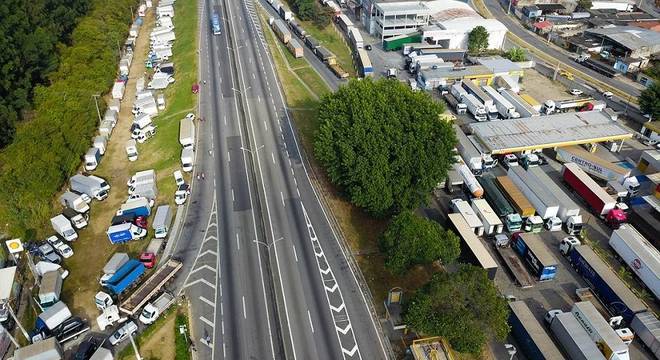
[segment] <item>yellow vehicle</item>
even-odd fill
[[[559,74],[561,74],[559,75],[565,77],[569,80],[574,80],[574,75],[570,72],[566,70],[561,70]]]

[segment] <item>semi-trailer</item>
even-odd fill
[[[508,323],[511,327],[511,333],[516,340],[520,349],[527,358],[541,360],[560,360],[565,358],[558,349],[524,301],[513,301],[508,303],[511,311],[509,315]]]
[[[485,93],[491,98],[492,98],[496,108],[500,116],[505,119],[514,118],[520,118],[520,114],[517,112],[515,107],[506,99],[503,96],[490,86],[485,85],[481,87]]]
[[[495,178],[491,176],[482,176],[479,181],[484,190],[484,197],[492,207],[498,217],[502,218],[508,232],[513,232],[521,230],[522,226],[522,219],[519,214],[518,215],[495,183]]]
[[[563,181],[578,195],[583,199],[596,214],[603,218],[610,227],[616,228],[622,223],[627,222],[627,216],[622,210],[615,208],[617,201],[601,187],[575,163],[564,163],[561,171]]]
[[[579,322],[571,313],[565,312],[554,315],[551,321],[550,327],[555,337],[559,342],[571,360],[605,360],[605,358]]]
[[[465,114],[467,111],[467,106],[463,103],[459,102],[459,101],[454,95],[450,93],[445,93],[444,97],[449,106],[454,109],[457,114]]]
[[[480,103],[484,105],[486,111],[489,119],[493,119],[493,115],[496,120],[498,112],[492,99],[477,85],[470,80],[466,80],[461,83],[468,93],[473,94],[477,98]]]
[[[535,175],[525,170],[521,167],[512,167],[508,170],[507,175],[512,181],[522,192],[534,207],[537,214],[545,220],[554,217],[556,217],[559,209],[558,201],[552,193],[548,189],[543,186],[540,186],[539,181]]]
[[[500,95],[510,102],[514,106],[516,110],[522,118],[540,116],[540,113],[514,92],[508,89],[503,89],[505,90],[500,91]]]
[[[591,302],[588,301],[574,302],[571,312],[573,315],[583,327],[592,340],[594,341],[601,352],[608,360],[629,360],[629,356],[628,347],[605,319],[601,315]]]
[[[503,223],[485,199],[472,199],[472,208],[483,224],[484,233],[487,235],[497,234],[502,233],[503,229]]]
[[[181,261],[171,258],[162,265],[148,278],[142,283],[140,287],[133,292],[129,297],[122,301],[120,307],[120,311],[131,316],[135,315],[140,308],[150,299],[172,278],[173,278],[183,265]]]
[[[480,122],[488,120],[486,107],[472,94],[465,94],[460,100],[466,105],[468,112],[470,112],[476,120]]]
[[[463,180],[464,184],[473,196],[478,198],[484,195],[483,189],[472,172],[469,168],[464,162],[460,155],[456,155],[457,160],[456,165],[459,174]]]
[[[550,252],[539,235],[528,233],[518,232],[513,234],[511,239],[513,248],[526,262],[535,276],[540,281],[551,280],[555,278],[558,266],[558,262]]]
[[[660,299],[660,252],[630,224],[620,226],[620,227],[612,232],[609,243],[616,253],[628,266],[657,299]]]
[[[580,207],[567,195],[565,191],[558,186],[547,174],[541,167],[533,167],[528,170],[528,172],[534,175],[538,181],[538,185],[548,190],[555,198],[558,202],[559,208],[557,214],[557,216],[565,226],[566,231],[570,235],[579,235],[583,227],[583,222],[582,217],[580,214]]]
[[[451,201],[452,211],[456,213],[460,213],[463,217],[468,225],[473,231],[477,236],[482,236],[484,232],[484,226],[482,222],[468,202],[461,199],[455,199]]]
[[[483,160],[481,154],[471,142],[466,135],[458,125],[455,124],[453,125],[458,142],[457,141],[456,147],[459,153],[472,172],[476,175],[481,175],[483,171]]]
[[[498,268],[497,264],[483,244],[475,234],[473,230],[468,224],[463,216],[458,213],[451,213],[447,215],[450,224],[460,238],[462,239],[461,244],[462,251],[461,255],[466,257],[467,261],[486,270],[486,271],[490,280],[494,279]]]
[[[535,215],[535,209],[529,201],[521,191],[512,181],[508,176],[498,176],[496,180],[499,187],[516,211],[522,218],[526,218]]]
[[[594,294],[612,316],[622,316],[625,323],[629,323],[635,314],[646,311],[647,307],[605,263],[588,245],[575,245],[561,251],[567,253],[569,261],[578,274],[582,275]]]
[[[647,311],[641,313],[635,314],[630,325],[630,327],[638,338],[641,339],[644,344],[657,359],[660,359],[660,322],[652,312]]]

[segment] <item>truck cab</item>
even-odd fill
[[[489,170],[496,167],[498,163],[498,160],[493,158],[490,154],[482,154],[482,163],[484,170]]]
[[[522,228],[523,223],[522,219],[520,215],[516,213],[514,213],[506,216],[504,222],[507,229],[507,231],[511,232],[520,231]]]
[[[621,224],[627,222],[627,216],[624,210],[618,208],[614,208],[607,213],[605,217],[605,223],[613,229],[618,229]]]
[[[94,301],[95,299],[96,308],[102,311],[110,307],[114,304],[112,297],[108,294],[102,291],[99,291],[95,296]]]
[[[504,168],[508,170],[510,167],[519,166],[519,162],[517,157],[513,154],[505,154],[502,158],[502,164]]]
[[[570,235],[580,235],[583,227],[583,223],[582,216],[580,215],[574,215],[576,216],[572,216],[567,219],[565,224],[567,233]]]
[[[573,236],[569,236],[564,238],[563,238],[560,243],[559,249],[561,254],[565,256],[574,248],[581,245],[580,241],[577,237]]]
[[[547,219],[545,223],[545,228],[549,231],[558,231],[562,230],[562,220],[557,217],[552,217],[548,219]]]
[[[521,164],[525,170],[529,169],[531,167],[539,166],[540,164],[539,156],[533,153],[529,153],[531,154],[523,154],[521,157]]]
[[[544,224],[543,220],[540,216],[536,215],[532,215],[534,216],[529,216],[526,220],[524,225],[524,229],[526,232],[537,233],[541,232],[543,228]]]

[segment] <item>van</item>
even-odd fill
[[[157,208],[152,225],[155,232],[155,238],[165,238],[167,235],[171,225],[172,219],[172,213],[171,209],[169,205],[162,205]]]
[[[96,169],[100,161],[101,155],[100,150],[97,148],[93,147],[88,149],[84,156],[84,166],[85,170],[90,171],[92,171]]]

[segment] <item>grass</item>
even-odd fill
[[[162,360],[173,359],[174,349],[174,343],[173,338],[178,337],[178,326],[176,320],[178,320],[178,314],[184,310],[173,304],[168,311],[161,315],[155,323],[149,326],[135,338],[137,345],[141,355],[144,359],[158,359]],[[133,346],[127,346],[118,354],[117,359],[124,360],[135,359]]]
[[[311,21],[300,21],[300,23],[307,33],[319,41],[326,48],[336,55],[338,64],[353,77],[356,76],[356,73],[350,48],[342,35],[331,21],[329,25],[322,29],[318,27]]]
[[[66,260],[64,266],[70,270],[71,274],[64,282],[63,297],[73,312],[92,319],[98,314],[93,301],[94,294],[99,290],[97,282],[104,264],[114,252],[126,252],[135,257],[149,244],[152,233],[142,240],[119,245],[110,244],[105,233],[113,214],[127,197],[125,183],[129,176],[137,171],[153,168],[157,173],[157,184],[159,193],[156,205],[169,204],[174,206],[175,183],[171,173],[180,167],[180,146],[178,142],[178,133],[179,121],[188,112],[194,112],[196,103],[196,95],[191,93],[191,85],[197,81],[197,21],[196,0],[179,0],[176,4],[176,31],[177,39],[173,47],[173,61],[176,67],[176,82],[165,89],[166,110],[160,113],[154,121],[157,128],[157,134],[145,143],[138,145],[139,159],[134,162],[128,162],[124,148],[132,118],[129,107],[130,101],[123,101],[121,118],[109,142],[108,148],[99,167],[94,173],[108,180],[112,187],[109,198],[102,202],[94,201],[92,205],[90,225],[79,233],[79,238],[73,245],[75,256]],[[136,52],[131,73],[131,78],[138,76],[144,71],[142,63],[147,51],[147,45],[143,45],[142,51]],[[139,42],[148,43],[148,35],[147,31],[154,21],[152,13],[145,20]],[[134,96],[134,79],[130,81],[125,96],[130,97]]]
[[[177,335],[175,339],[175,360],[187,360],[191,359],[191,355],[189,349],[189,344],[186,337],[181,336]],[[189,324],[187,316],[183,312],[179,311],[176,316],[175,327],[175,332],[178,332],[178,329],[183,326],[188,329],[189,328]]]

